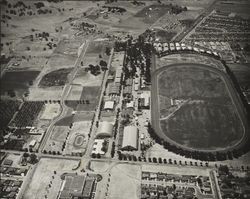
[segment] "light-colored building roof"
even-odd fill
[[[102,155],[106,153],[103,151],[102,150],[103,145],[104,141],[104,139],[95,139],[92,151],[92,154],[98,154]]]
[[[142,92],[144,93],[141,93],[140,97],[144,99],[144,106],[149,106],[150,104],[150,93],[146,92]]]
[[[29,144],[29,146],[34,147],[37,141],[33,139]]]
[[[104,109],[106,110],[109,109],[113,109],[114,107],[114,101],[106,101],[104,105]]]
[[[113,126],[110,122],[104,121],[105,122],[101,122],[101,123],[98,130],[97,135],[97,137],[112,137],[113,127]]]
[[[126,105],[126,108],[134,108],[134,101],[130,101],[132,102],[128,102]]]
[[[138,131],[137,127],[133,126],[127,126],[124,128],[122,144],[122,148],[126,149],[127,148],[137,149],[138,135]]]

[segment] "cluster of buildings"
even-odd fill
[[[22,181],[18,180],[14,180],[0,179],[0,194],[1,198],[15,199],[17,196],[22,184]]]
[[[204,53],[218,57],[221,56],[216,51],[195,46],[183,43],[170,43],[164,42],[166,43],[155,42],[154,44],[153,42],[153,47],[154,47],[157,53],[175,52],[188,51],[200,53]]]
[[[93,198],[95,193],[96,183],[97,183],[96,178],[95,176],[91,176],[87,174],[85,175],[68,174],[64,176],[65,178],[63,181],[58,197],[60,199],[72,199],[76,198],[89,199]]]
[[[142,172],[142,184],[141,186],[142,198],[159,198],[163,199],[176,198],[181,199],[188,198],[192,199],[195,197],[196,193],[195,189],[199,190],[203,194],[207,195],[212,196],[212,190],[209,176],[182,175],[165,173],[159,172],[158,173],[152,172]]]

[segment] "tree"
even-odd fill
[[[25,158],[29,157],[29,153],[25,152],[23,155],[24,159]]]
[[[106,47],[106,48],[105,52],[107,56],[109,56],[111,51],[109,47]]]
[[[37,163],[38,161],[36,154],[32,153],[30,156],[30,163],[33,164]]]

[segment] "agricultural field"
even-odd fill
[[[23,198],[30,199],[35,199],[33,198],[41,199],[45,197],[46,194],[48,198],[56,198],[61,186],[61,181],[62,183],[61,176],[62,174],[68,172],[72,172],[73,169],[76,168],[79,162],[77,161],[72,160],[68,160],[52,159],[42,158],[39,162],[36,168],[34,173],[31,177],[31,181],[30,182],[25,189],[24,193]],[[49,187],[51,181],[52,185],[50,186]]]
[[[70,72],[71,72],[72,68],[69,68],[65,69],[59,69],[51,72],[43,76],[43,77],[39,84],[40,87],[47,87],[58,86],[62,86],[66,84],[68,80],[67,77]]]
[[[100,87],[91,86],[89,87],[83,87],[81,94],[80,101],[68,100],[66,101],[66,105],[71,108],[78,111],[94,111],[94,110],[96,107],[98,101],[98,97],[100,92]]]
[[[32,86],[33,82],[36,78],[40,72],[41,71],[13,71],[9,72],[6,72],[3,76],[0,81],[1,83],[1,95],[9,95],[10,97],[14,97],[16,96],[21,97],[27,92],[29,87]]]
[[[236,92],[233,88],[227,76],[218,70],[207,66],[194,64],[178,64],[168,66],[159,70],[156,78],[158,102],[158,108],[159,112],[158,116],[160,121],[156,127],[156,131],[160,131],[171,140],[180,145],[189,148],[203,150],[219,150],[233,146],[239,143],[244,136],[247,123],[245,120],[245,116],[242,111],[243,109],[240,99],[235,96]],[[154,118],[156,113],[152,113]]]
[[[0,127],[1,131],[6,129],[7,126],[13,117],[16,112],[17,112],[19,107],[21,104],[21,102],[19,101],[14,101],[8,100],[5,101],[1,100],[0,103],[0,122],[1,126]]]
[[[27,101],[23,103],[20,109],[11,122],[10,126],[15,127],[25,127],[29,126],[29,127],[33,126],[33,124],[37,118],[42,109],[44,105],[44,102],[40,101],[32,102],[34,101]]]

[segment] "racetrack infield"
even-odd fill
[[[157,69],[152,75],[152,125],[158,135],[165,140],[186,149],[204,151],[217,151],[226,150],[239,145],[243,142],[248,130],[248,124],[243,105],[229,76],[224,72],[208,65],[191,63],[185,63],[181,64],[173,64]]]

